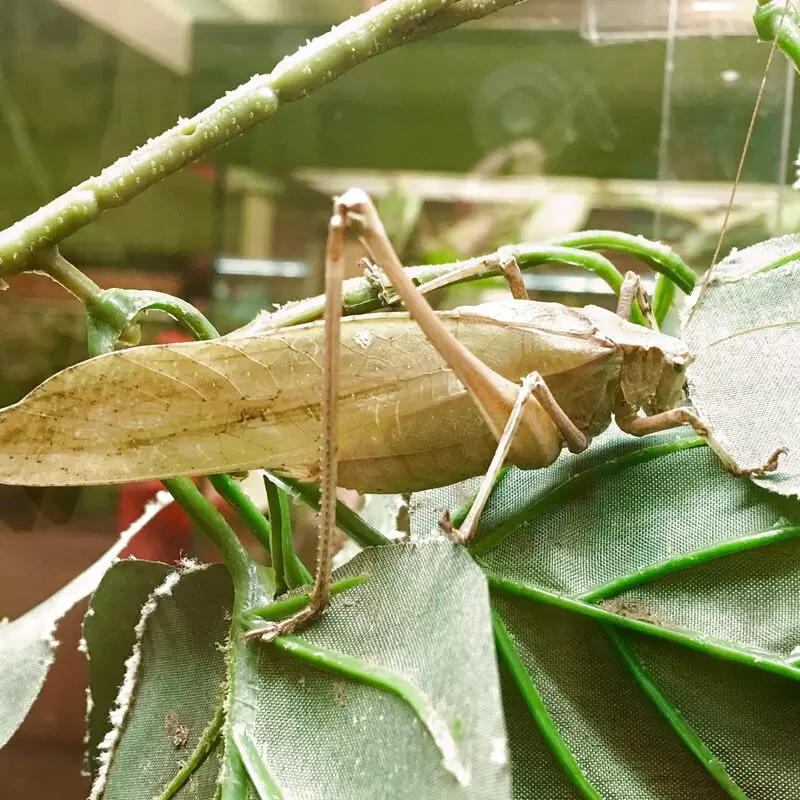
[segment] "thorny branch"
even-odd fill
[[[175,126],[52,201],[0,233],[0,279],[25,270],[32,255],[45,248],[56,244],[96,219],[106,210],[126,203],[162,179],[224,144],[274,114],[281,105],[302,98],[377,54],[486,15],[523,0],[387,0],[373,8],[340,24],[285,58],[268,75],[257,75],[188,120],[180,119]]]

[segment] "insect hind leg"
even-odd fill
[[[339,199],[334,202],[334,211],[330,221],[325,262],[325,342],[323,372],[321,471],[320,523],[317,541],[315,576],[309,605],[294,615],[247,632],[244,637],[271,643],[279,636],[301,628],[323,613],[330,602],[334,546],[337,475],[337,431],[341,318],[342,314],[342,285],[344,274],[344,252],[346,232],[351,222],[348,206]]]

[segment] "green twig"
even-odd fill
[[[753,20],[759,39],[764,42],[775,41],[777,46],[788,58],[800,72],[800,15],[791,3],[781,2],[765,2],[765,0],[758,0],[758,6],[753,16]]]
[[[271,555],[276,577],[276,595],[280,595],[287,591],[303,585],[310,585],[314,580],[295,553],[291,524],[291,519],[286,492],[280,489],[266,474],[264,482],[270,513],[271,539]]]
[[[279,786],[270,773],[250,735],[243,724],[233,724],[231,732],[231,736],[238,751],[238,755],[260,800],[283,800],[284,796]]]
[[[604,624],[603,629],[617,653],[642,691],[654,704],[661,715],[674,732],[723,790],[734,800],[748,800],[748,796],[744,793],[727,772],[724,765],[700,738],[652,679],[623,635],[610,626]]]
[[[662,274],[657,278],[652,300],[652,311],[658,325],[662,326],[673,304],[676,290],[676,285],[666,276]]]
[[[388,0],[342,23],[285,58],[267,75],[257,75],[188,120],[179,120],[177,125],[54,200],[0,233],[0,279],[24,270],[33,253],[58,243],[96,219],[106,210],[125,204],[159,181],[228,142],[274,114],[280,106],[302,98],[377,54],[513,4],[519,0]],[[457,4],[459,11],[449,11]]]
[[[694,288],[697,276],[669,246],[634,235],[616,231],[588,230],[555,238],[550,243],[566,247],[622,253],[640,260],[649,265],[655,272],[665,275],[685,293],[690,293]]]
[[[337,501],[336,512],[336,524],[338,528],[361,547],[380,546],[392,544],[391,540],[384,536],[380,532],[365,521],[355,512],[340,501]],[[302,483],[286,476],[273,474],[268,472],[269,479],[289,494],[298,499],[313,509],[318,511],[320,507],[320,491],[317,485]]]
[[[523,245],[504,247],[497,251],[503,255],[509,254],[515,257],[520,267],[531,265],[537,266],[545,263],[558,262],[581,267],[595,274],[608,284],[615,294],[619,294],[623,283],[623,276],[610,260],[603,256],[590,250],[552,245],[541,246]],[[631,319],[638,324],[645,324],[645,318],[637,303],[633,305]]]
[[[651,582],[665,576],[721,558],[794,538],[800,535],[800,526],[789,526],[768,530],[716,543],[705,548],[681,554],[657,563],[649,565],[584,593],[579,596],[584,602],[593,603],[615,596],[643,584]]]
[[[139,332],[134,321],[139,314],[148,310],[159,310],[169,314],[190,334],[196,339],[205,340],[216,338],[219,334],[212,324],[191,304],[181,299],[164,293],[144,290],[128,290],[112,288],[100,292],[91,304],[87,304],[87,335],[90,355],[97,355],[112,351],[119,341],[128,344],[137,344],[138,340],[132,342],[126,331],[132,328]]]
[[[30,270],[44,274],[64,287],[84,305],[88,313],[104,324],[118,331],[117,338],[122,339],[125,343],[135,345],[140,341],[140,330],[127,316],[124,311],[105,302],[105,292],[87,276],[62,256],[57,247],[47,247],[38,252],[30,265]]]
[[[492,623],[495,642],[499,656],[507,668],[530,714],[556,760],[583,800],[601,800],[601,795],[591,784],[583,773],[573,754],[562,737],[519,654],[498,612],[492,610]]]
[[[269,521],[271,532],[269,549],[273,568],[275,575],[275,595],[279,596],[285,593],[288,588],[287,579],[285,574],[283,545],[284,541],[284,529],[288,522],[288,502],[281,503],[281,497],[285,497],[285,493],[279,491],[278,487],[265,474],[264,482],[269,510]]]
[[[522,269],[527,269],[556,261],[586,268],[596,273],[617,293],[622,283],[621,273],[608,259],[590,251],[599,250],[618,252],[638,258],[666,277],[685,292],[693,290],[696,275],[668,246],[617,231],[582,231],[563,236],[546,243],[523,244],[504,247],[493,253],[453,263],[416,266],[405,269],[419,287],[435,282],[437,286],[455,285],[467,281],[501,274],[501,261],[512,253]],[[324,295],[319,296],[289,303],[272,313],[263,313],[252,322],[236,331],[234,337],[254,335],[264,331],[306,323],[323,318]],[[366,314],[386,307],[385,299],[392,286],[378,287],[373,279],[363,277],[346,280],[343,287],[343,314],[348,315]]]
[[[225,717],[222,703],[217,709],[212,719],[204,730],[199,741],[189,757],[167,786],[159,796],[157,800],[170,800],[186,783],[189,779],[202,765],[219,742],[220,734]]]
[[[231,574],[238,607],[248,607],[255,602],[254,593],[257,597],[260,583],[257,576],[257,566],[247,553],[235,533],[218,510],[205,498],[194,483],[189,478],[170,478],[163,481],[165,487],[192,520],[212,541],[220,553]],[[265,602],[266,598],[260,601]]]
[[[306,607],[312,601],[309,593],[303,593],[284,598],[262,607],[249,609],[242,614],[243,625],[251,630],[258,627],[259,623],[266,621],[268,622],[281,620],[290,616]],[[368,579],[367,575],[362,574],[334,582],[331,586],[331,596],[335,596],[363,583]]]
[[[270,555],[271,537],[271,528],[270,524],[237,480],[226,474],[215,474],[209,476],[210,483],[217,492],[236,513]]]
[[[681,630],[644,621],[603,609],[578,599],[552,592],[484,570],[489,585],[492,590],[504,594],[546,604],[593,619],[598,622],[606,623],[640,632],[653,637],[672,642],[713,657],[782,676],[800,682],[800,668],[790,664],[767,651],[714,638],[688,630]]]

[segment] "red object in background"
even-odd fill
[[[187,170],[199,178],[205,180],[216,180],[219,171],[215,165],[206,161],[199,161],[190,165]]]
[[[173,503],[164,509],[141,530],[122,554],[122,558],[132,555],[139,559],[162,562],[171,564],[175,563],[187,554],[192,532],[192,523],[181,507]],[[163,487],[159,481],[148,481],[131,484],[127,484],[120,487],[117,522],[119,531],[124,531],[142,515],[145,506]]]

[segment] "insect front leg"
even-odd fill
[[[522,272],[517,261],[516,257],[508,253],[505,253],[500,256],[499,263],[500,270],[502,275],[509,287],[513,298],[525,300],[529,299]]]
[[[641,278],[638,274],[632,271],[627,271],[623,281],[616,310],[617,315],[626,320],[630,319],[634,300],[638,302],[640,308],[651,329],[658,331],[658,325],[652,311],[652,304],[649,295],[642,285]]]
[[[681,407],[650,416],[637,416],[634,412],[616,414],[615,419],[619,428],[625,432],[635,436],[641,436],[689,424],[694,430],[708,445],[720,459],[726,470],[736,476],[761,476],[778,468],[779,456],[787,452],[786,448],[778,448],[763,465],[750,468],[740,466],[724,446],[713,434],[706,423],[692,409]]]

